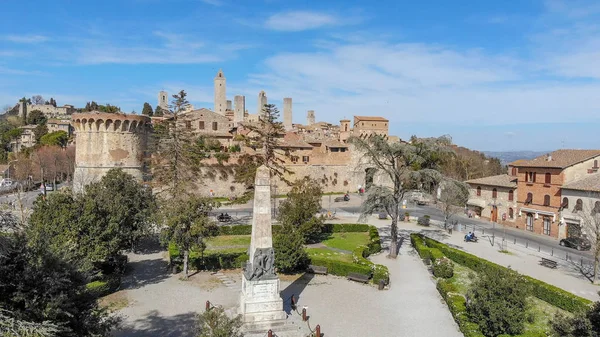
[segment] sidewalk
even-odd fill
[[[420,232],[429,237],[482,258],[517,271],[521,273],[568,291],[581,297],[594,301],[600,300],[598,293],[600,287],[593,284],[586,278],[572,265],[559,261],[558,269],[551,269],[540,265],[541,256],[549,257],[545,254],[538,255],[536,251],[530,250],[512,245],[507,245],[509,254],[498,252],[501,248],[499,242],[493,247],[486,238],[480,238],[479,243],[464,243],[464,232],[455,232],[451,235],[439,228],[433,226],[429,227],[418,226],[415,222],[399,222],[399,231]],[[379,228],[389,227],[390,220],[379,220],[373,217],[367,222]]]

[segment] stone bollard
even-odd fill
[[[303,321],[307,321],[306,308],[303,308],[302,311],[302,319]]]
[[[205,308],[206,311],[209,311],[210,309],[210,302],[208,301],[206,301]]]
[[[385,282],[384,280],[380,280],[378,286],[378,290],[384,290],[385,286]]]
[[[291,307],[294,311],[296,308],[296,300],[294,295],[292,295],[291,298]]]
[[[273,337],[273,333],[272,330],[268,330],[268,332],[267,336],[269,337]]]
[[[315,329],[315,336],[317,337],[321,337],[320,326],[321,325],[317,325]]]

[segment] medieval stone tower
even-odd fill
[[[288,131],[292,130],[292,98],[283,98],[283,124],[286,131]]]
[[[226,111],[227,107],[226,88],[226,79],[224,76],[223,72],[220,68],[214,80],[214,112],[219,114],[225,116]]]
[[[307,125],[310,125],[315,124],[315,114],[314,110],[308,110],[307,115]]]
[[[72,114],[72,124],[76,133],[76,143],[75,170],[73,180],[73,192],[83,192],[86,185],[99,180],[112,168],[120,168],[142,182],[143,178],[147,149],[147,145],[150,129],[150,118],[143,115],[133,115],[91,112]]]
[[[245,113],[246,109],[245,108],[245,96],[237,95],[234,98],[234,121],[236,125],[240,122],[244,122]]]
[[[258,93],[257,113],[258,117],[262,116],[262,112],[264,105],[268,104],[268,102],[266,94],[264,91],[260,91],[259,95]]]
[[[158,95],[158,106],[162,108],[160,109],[167,110],[168,110],[168,93],[165,91],[160,91]]]

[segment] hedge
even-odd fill
[[[445,300],[451,313],[458,325],[461,331],[465,337],[485,337],[477,324],[469,320],[466,308],[466,299],[461,295],[456,293],[456,289],[453,284],[445,280],[439,280],[436,287],[444,300]]]
[[[323,231],[325,233],[352,232],[369,232],[371,229],[371,227],[375,228],[374,226],[370,226],[366,224],[324,224]],[[225,235],[251,235],[252,229],[252,225],[224,225],[218,227],[218,236]],[[281,225],[272,225],[272,230],[273,234],[278,234],[281,230]]]
[[[374,226],[370,226],[366,224],[355,224],[357,223],[349,224],[331,224],[327,223],[329,224],[324,224],[323,232],[327,233],[350,232],[369,232],[371,227],[375,227]]]
[[[117,290],[121,284],[121,280],[120,276],[116,275],[109,275],[111,276],[106,276],[99,280],[94,281],[87,284],[86,285],[87,290],[91,293],[96,297],[102,297],[107,295]]]
[[[191,251],[188,260],[189,265],[198,270],[210,270],[229,269],[233,269],[241,267],[242,263],[248,261],[248,256],[246,252],[210,252],[203,254],[193,251]],[[169,243],[169,253],[172,265],[183,265],[183,259],[177,247],[173,243]]]
[[[524,278],[530,283],[532,290],[532,295],[552,305],[572,313],[582,310],[587,310],[592,303],[592,301],[582,298],[564,290],[541,281],[524,275]],[[492,271],[497,271],[508,268],[483,259],[471,254],[450,247],[435,240],[413,233],[411,236],[411,241],[417,242],[419,237],[426,243],[428,247],[438,249],[446,256],[456,263],[463,265],[477,272],[481,272],[485,269],[492,269]],[[416,236],[414,239],[412,236]]]
[[[387,267],[383,265],[375,264],[367,259],[372,253],[377,253],[381,251],[381,243],[377,229],[373,226],[370,226],[369,231],[370,236],[371,240],[369,244],[365,246],[360,246],[355,249],[352,254],[353,256],[353,262],[359,265],[364,266],[368,266],[373,272],[372,283],[377,284],[382,280],[383,280],[387,286],[389,283],[389,271]]]
[[[370,276],[371,278],[372,272],[371,266],[365,266],[358,264],[339,261],[325,258],[321,257],[313,256],[311,259],[311,264],[328,268],[328,273],[335,275],[342,276],[346,276],[350,273],[357,273]]]

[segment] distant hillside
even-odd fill
[[[461,146],[453,145],[452,148],[456,155],[444,159],[441,167],[441,171],[444,175],[461,181],[502,174],[506,172],[506,169],[499,159],[487,155],[481,152],[469,149]]]
[[[507,152],[499,151],[483,151],[484,154],[489,157],[494,157],[499,159],[502,165],[506,165],[511,162],[521,159],[526,159],[528,160],[545,154],[550,151],[505,151]]]

